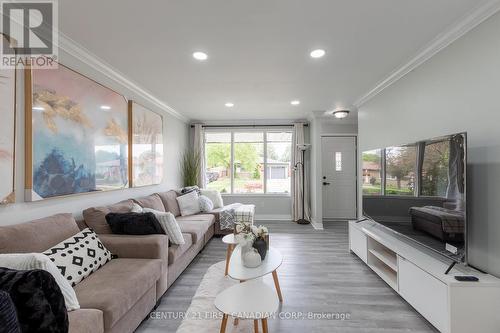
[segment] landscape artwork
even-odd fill
[[[2,180],[0,183],[0,204],[5,204],[15,202],[14,185],[15,151],[15,84],[16,78],[14,69],[6,69],[2,68],[0,71],[0,133],[0,176]],[[0,34],[1,43],[8,43],[4,36]]]
[[[82,193],[120,189],[128,187],[128,120],[127,101],[123,96],[60,64],[58,69],[32,69],[32,200]]]
[[[163,161],[164,157],[163,146],[163,135],[162,116],[134,102],[131,101],[132,114],[132,186],[137,187],[157,184],[161,183],[163,176]]]

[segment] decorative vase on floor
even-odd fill
[[[262,261],[265,259],[267,252],[267,244],[265,240],[261,238],[258,238],[253,244],[253,248],[255,248],[258,252],[260,256]]]

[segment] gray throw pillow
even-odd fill
[[[209,212],[213,210],[214,208],[214,204],[211,199],[206,196],[202,195],[199,196],[200,211],[203,212]]]

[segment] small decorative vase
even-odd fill
[[[260,256],[262,261],[265,259],[267,252],[267,243],[264,239],[260,238],[256,240],[255,241],[253,244],[253,248],[255,248],[258,252]]]
[[[241,249],[241,258],[242,262],[244,262],[245,256],[247,253],[253,250],[252,246],[252,242],[245,240],[243,240],[239,242]]]
[[[261,258],[259,254],[256,249],[250,247],[250,250],[245,253],[242,258],[242,262],[245,267],[252,268],[258,267],[261,263]]]

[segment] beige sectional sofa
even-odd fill
[[[131,332],[145,318],[157,302],[156,293],[156,285],[161,273],[161,260],[153,259],[154,260],[122,257],[112,260],[78,284],[74,287],[81,309],[69,312],[70,332],[87,333],[110,332]],[[26,223],[9,226],[0,227],[0,253],[19,253],[42,252],[81,231],[71,214],[59,214],[53,216]]]
[[[87,208],[83,213],[84,221],[76,222],[71,214],[60,214],[26,223],[10,226],[0,227],[0,253],[31,252],[42,252],[83,229],[88,226],[96,232],[103,243],[118,258],[111,261],[74,287],[81,309],[69,313],[70,333],[133,332],[154,307],[165,292],[214,235],[225,233],[220,230],[218,218],[220,209],[210,213],[187,216],[180,216],[180,211],[176,200],[177,192],[173,191],[152,194],[146,197],[126,200],[109,206]],[[167,235],[154,235],[136,236],[112,234],[104,216],[110,212],[129,212],[134,202],[142,206],[161,211],[169,211],[175,215],[183,233],[185,241],[183,245],[169,244]]]

